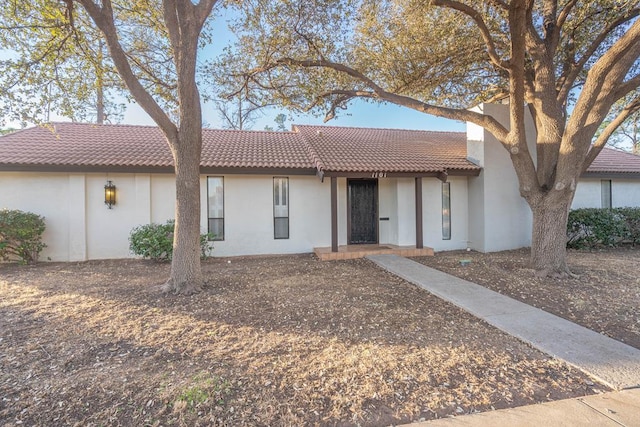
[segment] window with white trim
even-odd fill
[[[214,235],[213,240],[220,241],[224,240],[224,177],[208,177],[207,180],[208,206],[208,232]]]
[[[274,239],[289,239],[289,179],[286,177],[274,177],[273,182],[274,219]]]
[[[450,187],[450,183],[445,181],[442,185],[442,240],[451,240],[451,214],[450,210],[451,206]]]

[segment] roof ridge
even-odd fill
[[[293,126],[297,127],[316,128],[322,128],[345,129],[350,129],[369,130],[367,131],[375,130],[398,131],[406,132],[437,133],[464,134],[467,132],[463,131],[454,131],[432,130],[411,129],[399,128],[385,128],[373,127],[351,126],[344,126],[322,125],[298,125],[294,124]]]
[[[636,157],[640,157],[640,154],[638,154],[616,147],[614,147],[606,146],[602,148],[604,149],[616,152],[621,154],[625,154],[630,155]]]
[[[136,124],[118,123],[104,123],[78,122],[53,121],[48,123],[36,126],[42,127],[47,124],[52,126],[63,125],[85,126],[98,127],[125,127],[148,128],[152,128],[159,129],[159,126],[155,125]]]
[[[316,149],[303,133],[298,130],[298,125],[292,125],[292,129],[295,130],[294,132],[299,138],[302,142],[306,148],[307,153],[309,156],[316,169],[318,174],[323,175],[325,170],[326,170],[326,166],[320,157]]]

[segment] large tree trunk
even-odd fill
[[[172,150],[175,163],[176,183],[176,218],[171,271],[165,289],[176,293],[187,294],[200,291],[203,285],[203,279],[200,261],[200,168],[202,141],[202,114],[199,93],[196,82],[196,63],[199,33],[202,26],[193,4],[164,0],[164,12],[174,51],[177,74],[177,90],[179,106],[179,123],[175,140],[170,138],[169,143]]]
[[[200,176],[199,172],[201,141],[201,129],[195,126],[192,130],[182,128],[179,134],[181,149],[174,151],[175,164],[176,194],[175,226],[172,264],[169,278],[165,285],[165,291],[183,294],[189,294],[201,291],[203,284],[203,278],[200,261]]]
[[[547,194],[535,203],[530,204],[533,215],[533,221],[531,255],[531,262],[537,276],[566,277],[571,274],[566,261],[567,252],[566,247],[566,234],[568,214],[573,197],[573,192],[565,191],[560,194]]]

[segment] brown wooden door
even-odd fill
[[[349,232],[348,244],[374,244],[378,242],[377,213],[377,180],[358,180],[348,180]]]

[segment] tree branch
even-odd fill
[[[116,68],[136,101],[151,117],[168,137],[177,135],[177,129],[175,125],[154,99],[147,91],[133,72],[130,64],[119,40],[115,26],[112,7],[110,0],[102,0],[102,7],[100,7],[92,0],[76,0],[83,6],[94,22],[103,33]]]
[[[504,143],[506,140],[508,133],[505,127],[492,117],[479,113],[467,110],[437,106],[420,101],[410,97],[389,92],[386,91],[372,80],[360,72],[343,64],[322,60],[297,60],[290,58],[284,58],[277,61],[276,64],[289,67],[318,68],[325,68],[346,74],[363,83],[373,91],[375,95],[367,95],[366,97],[374,99],[386,101],[394,104],[403,106],[428,114],[449,119],[463,121],[468,121],[477,124],[492,133],[496,138]]]
[[[494,41],[489,30],[480,13],[470,6],[454,0],[432,0],[433,5],[456,10],[470,17],[475,23],[479,30],[487,48],[488,55],[492,63],[497,67],[505,70],[509,70],[509,62],[502,59],[497,53]]]
[[[602,150],[611,136],[625,121],[630,116],[640,110],[640,95],[631,101],[618,115],[615,119],[610,122],[599,136],[591,147],[584,161],[582,170],[584,173]]]
[[[589,60],[612,31],[636,17],[640,14],[640,9],[636,8],[631,10],[628,15],[619,18],[604,28],[597,36],[589,46],[580,60],[574,65],[570,65],[567,67],[568,73],[562,76],[558,81],[562,81],[561,86],[558,92],[557,98],[560,103],[564,104],[577,78],[580,74]]]

